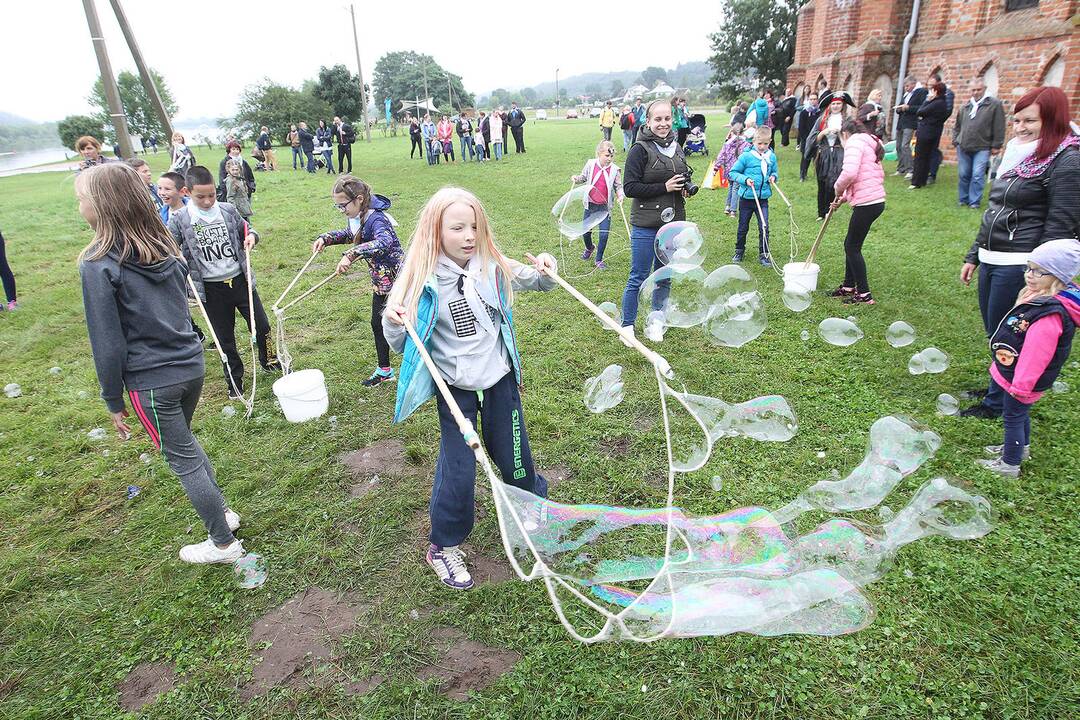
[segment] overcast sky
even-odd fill
[[[480,96],[498,87],[522,87],[553,80],[556,66],[563,78],[580,73],[639,70],[651,65],[671,68],[682,62],[705,60],[710,54],[707,35],[719,24],[719,2],[711,1],[678,5],[627,0],[604,2],[561,0],[452,3],[448,0],[388,0],[355,4],[365,80],[370,81],[375,61],[387,51],[414,50],[429,53],[446,69],[462,76],[466,89]],[[232,115],[241,89],[266,77],[293,86],[316,76],[320,65],[344,64],[355,72],[356,62],[347,2],[318,0],[285,3],[274,0],[122,0],[147,62],[163,74],[179,106],[178,119]],[[40,122],[90,110],[85,98],[99,73],[81,0],[3,0],[0,12],[0,109]],[[95,0],[114,72],[135,68],[108,0]],[[671,26],[657,39],[649,39],[652,30],[666,22]]]

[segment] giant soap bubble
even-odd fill
[[[705,287],[706,274],[700,267],[668,265],[659,268],[642,283],[639,299],[641,303],[659,304],[659,309],[663,314],[663,324],[668,327],[691,327],[701,324],[710,313],[710,300]]]
[[[580,237],[600,224],[609,214],[607,209],[589,211],[588,196],[591,189],[586,185],[582,185],[567,192],[556,202],[551,211],[556,220],[559,232],[570,240]]]
[[[674,221],[663,225],[656,233],[656,255],[664,264],[680,267],[699,267],[705,259],[704,239],[700,230],[696,224],[688,221]]]

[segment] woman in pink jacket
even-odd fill
[[[454,126],[448,117],[444,114],[441,120],[436,127],[436,136],[442,147],[442,153],[446,162],[451,162],[455,161],[453,140]]]
[[[865,116],[874,109],[873,104],[866,104],[859,109],[856,120],[848,119],[842,128],[841,137],[844,144],[844,157],[842,171],[835,183],[835,199],[832,203],[833,210],[846,201],[853,207],[844,244],[846,260],[844,282],[831,294],[847,303],[874,304],[867,277],[866,264],[862,254],[862,247],[872,225],[885,210],[884,170],[881,163],[885,153],[880,140],[872,133]]]

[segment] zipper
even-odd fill
[[[1002,211],[1007,207],[1006,202],[1008,193],[1019,177],[1015,177],[1009,184],[1003,196],[1002,204],[995,216],[987,235],[987,251],[991,250],[990,244],[993,230],[999,218]],[[1009,235],[1010,245],[1013,237],[1014,231],[1010,231]],[[1008,229],[1008,225],[1006,225],[1006,229]]]

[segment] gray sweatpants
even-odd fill
[[[228,528],[224,515],[225,501],[216,483],[215,474],[208,458],[190,429],[191,421],[201,393],[204,377],[200,377],[183,383],[146,390],[129,390],[129,397],[135,413],[154,444],[162,453],[172,470],[179,478],[187,496],[215,543],[226,544],[233,542],[234,536]]]
[[[911,141],[915,130],[906,128],[899,131],[897,139],[896,149],[898,160],[897,171],[905,174],[913,173],[913,161],[911,149]]]

